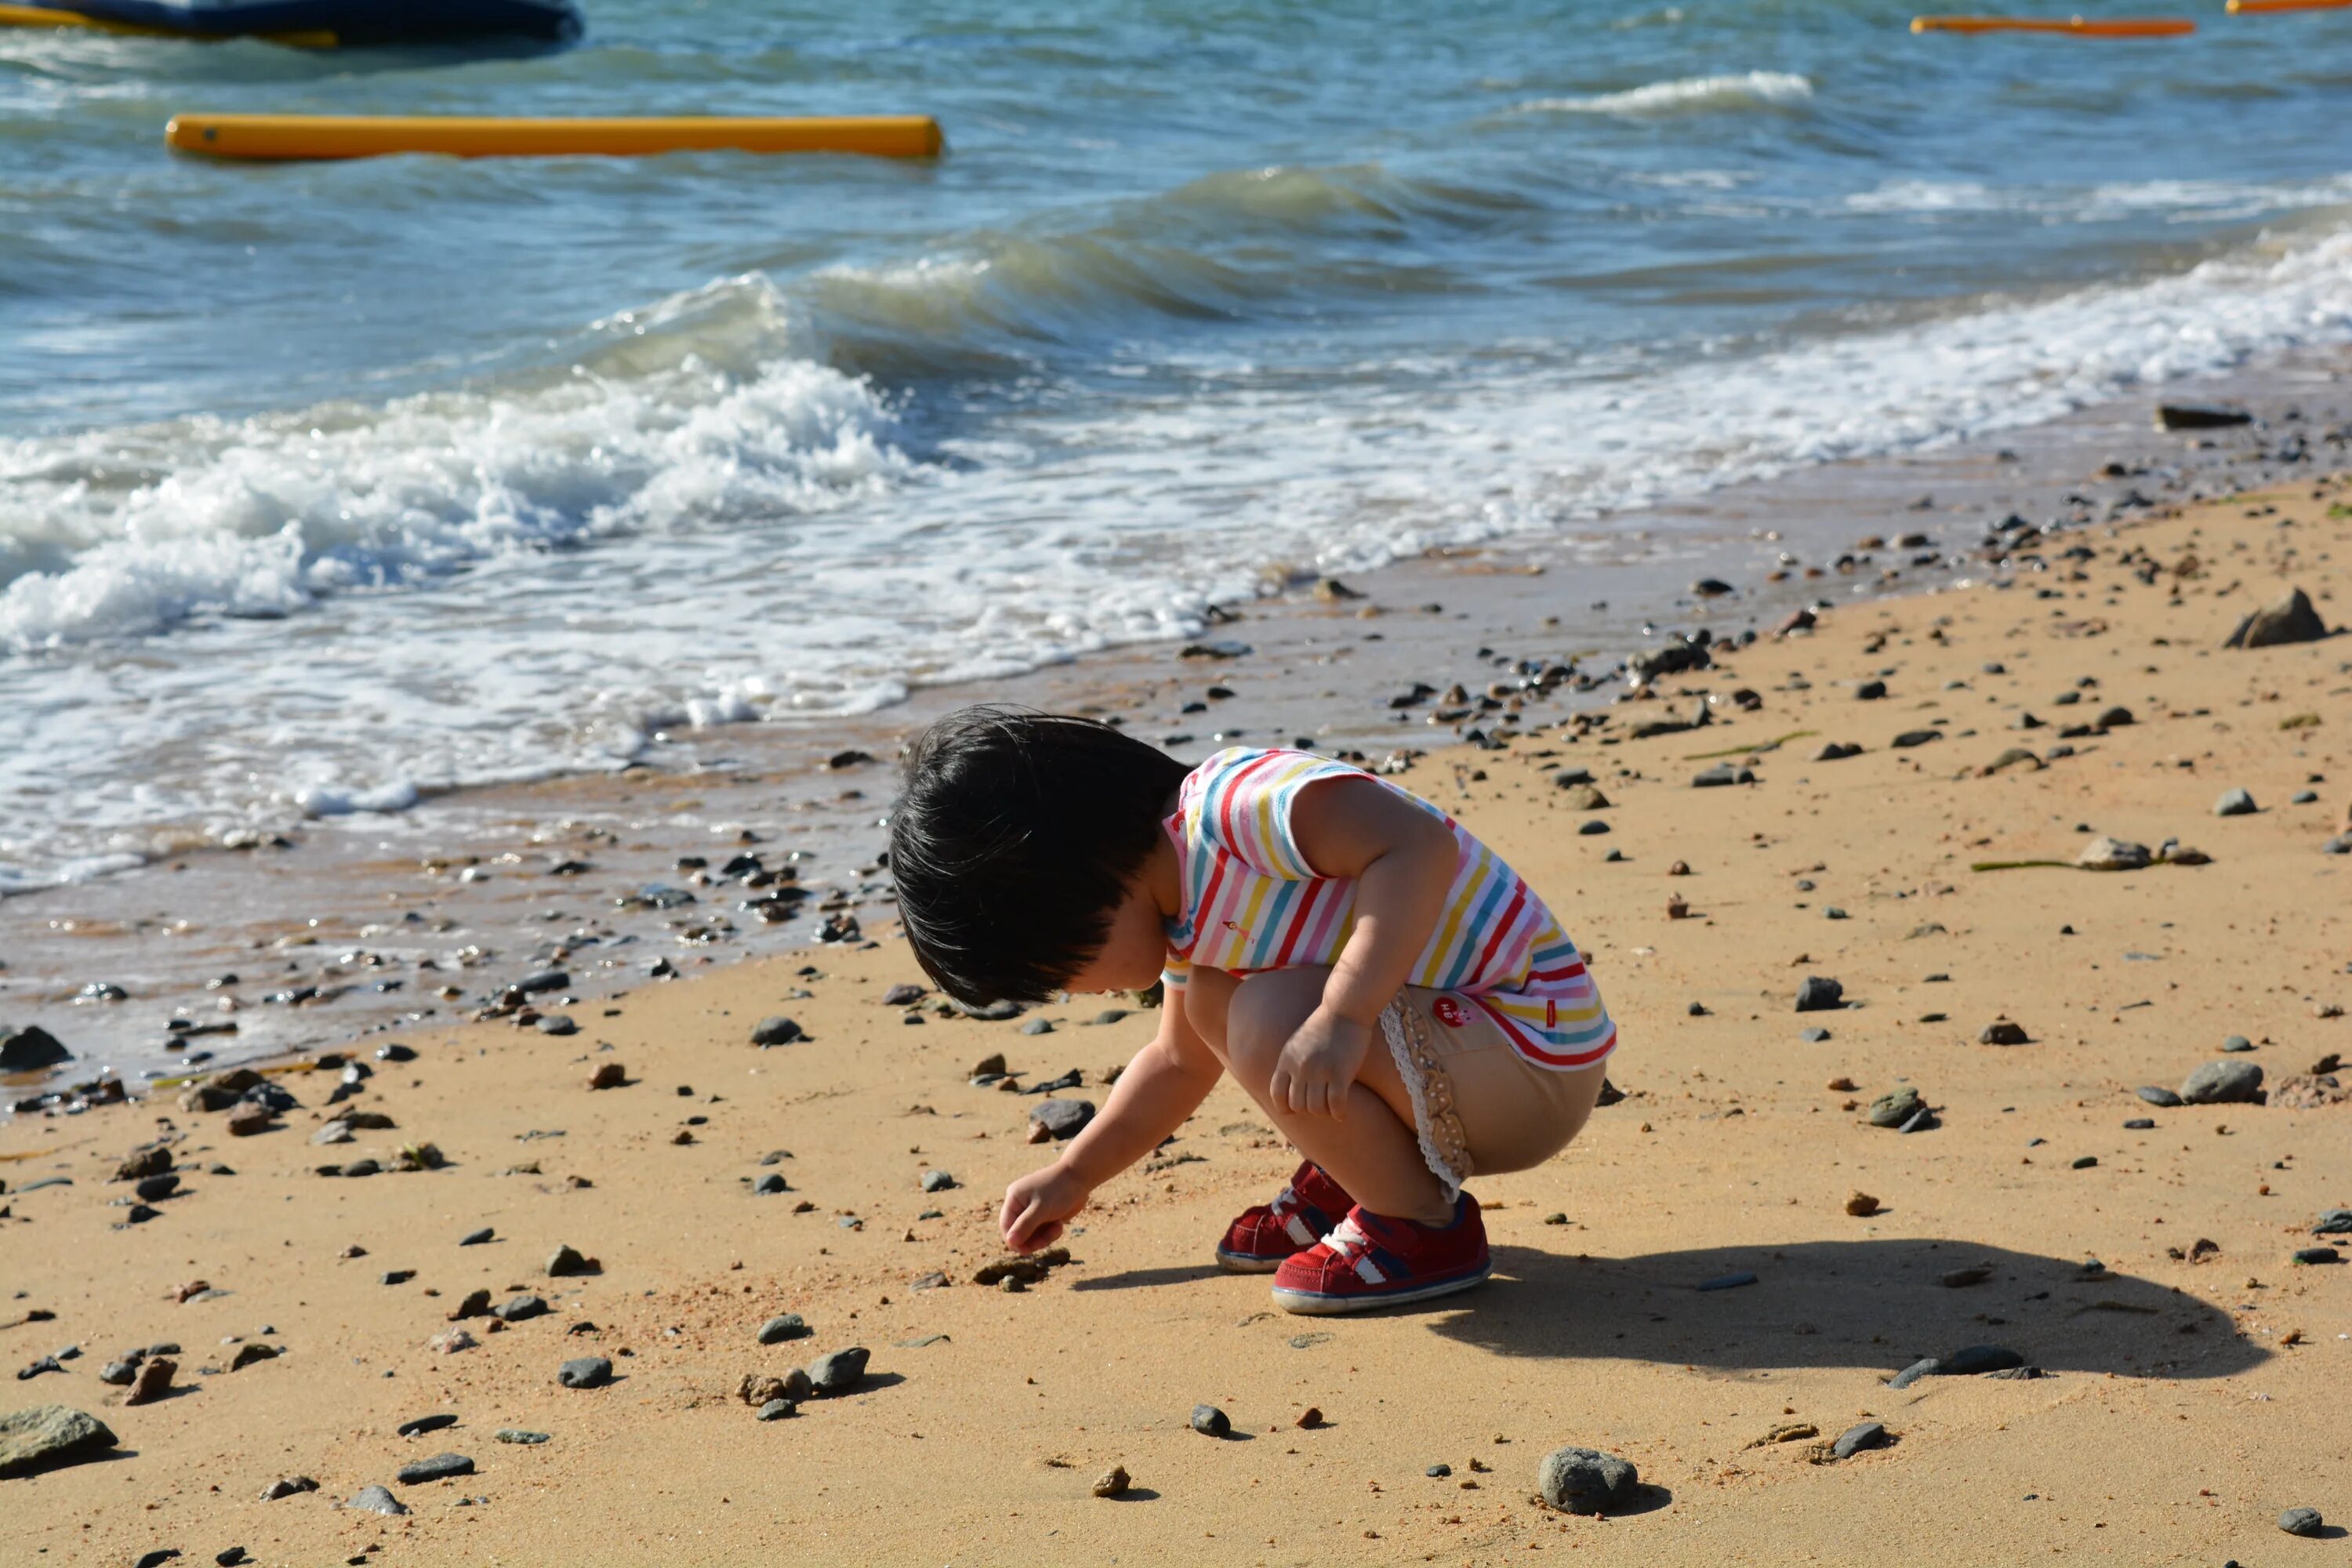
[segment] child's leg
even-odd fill
[[[1294,1112],[1270,1100],[1266,1090],[1283,1047],[1320,1003],[1328,969],[1317,967],[1267,972],[1236,983],[1227,976],[1196,971],[1188,997],[1188,1015],[1241,1085],[1304,1154],[1328,1172],[1364,1207],[1380,1214],[1441,1226],[1453,1216],[1451,1197],[1423,1158],[1415,1128],[1412,1103],[1386,1041],[1377,1031],[1349,1098],[1345,1120]]]

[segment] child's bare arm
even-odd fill
[[[1146,1155],[1198,1108],[1223,1072],[1222,1065],[1186,1019],[1181,988],[1171,988],[1166,994],[1160,1032],[1122,1071],[1102,1110],[1051,1165],[1014,1181],[1008,1188],[999,1223],[1007,1245],[1023,1253],[1049,1245],[1100,1184]]]
[[[1368,778],[1328,779],[1307,787],[1292,809],[1291,827],[1301,854],[1319,875],[1355,879],[1354,929],[1333,967],[1319,1006],[1285,1047],[1268,1091],[1294,1111],[1343,1117],[1349,1089],[1361,1067],[1378,1016],[1404,986],[1441,914],[1458,864],[1459,848],[1450,827],[1440,818]]]

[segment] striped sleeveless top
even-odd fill
[[[1167,984],[1181,988],[1195,963],[1241,975],[1262,971],[1333,963],[1353,929],[1354,881],[1318,877],[1299,851],[1290,823],[1293,807],[1303,788],[1323,779],[1372,777],[1345,764],[1299,751],[1234,748],[1213,755],[1185,776],[1177,810],[1163,825],[1179,850],[1182,897],[1180,915],[1168,924]],[[1442,915],[1407,984],[1457,994],[1491,1015],[1513,1047],[1531,1063],[1559,1071],[1582,1068],[1606,1058],[1617,1035],[1578,950],[1539,899],[1499,857],[1434,805],[1383,779],[1372,780],[1448,823],[1458,847],[1455,874]]]

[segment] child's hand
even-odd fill
[[[1050,1245],[1063,1233],[1065,1222],[1082,1209],[1090,1193],[1058,1163],[1016,1179],[1008,1187],[1000,1216],[1000,1228],[1007,1247],[1024,1255]]]
[[[1370,1028],[1318,1007],[1290,1038],[1280,1054],[1268,1086],[1268,1097],[1297,1113],[1327,1115],[1344,1121],[1348,1097],[1370,1044]]]

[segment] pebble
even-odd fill
[[[230,1372],[241,1371],[247,1366],[280,1356],[283,1352],[279,1348],[262,1343],[253,1342],[241,1345],[230,1362]],[[151,1367],[160,1363],[150,1362]]]
[[[534,1446],[543,1444],[551,1440],[551,1435],[541,1432],[504,1426],[493,1433],[494,1440],[502,1443],[515,1445]]]
[[[445,1452],[402,1467],[396,1473],[396,1479],[401,1485],[415,1485],[474,1474],[475,1463],[470,1458],[454,1453]]]
[[[2099,1164],[2098,1157],[2092,1155],[2083,1155],[2071,1162],[2071,1168],[2077,1170],[2092,1168]]]
[[[458,1246],[468,1247],[487,1244],[496,1238],[494,1227],[484,1226],[472,1231],[461,1237]]]
[[[536,1022],[536,1028],[541,1033],[555,1037],[568,1037],[578,1033],[578,1026],[572,1018],[564,1015],[547,1015],[540,1017]]]
[[[2331,1246],[2318,1246],[2298,1249],[2293,1253],[2293,1262],[2298,1265],[2326,1265],[2341,1262],[2341,1258],[2338,1248]]]
[[[1883,679],[1872,679],[1857,683],[1853,693],[1857,700],[1874,700],[1886,698],[1888,688]]]
[[[1922,729],[1904,731],[1894,738],[1890,744],[1895,748],[1903,749],[1912,748],[1940,741],[1943,737],[1941,731],[1931,729]]]
[[[583,1357],[564,1362],[559,1370],[558,1381],[562,1386],[574,1389],[593,1389],[604,1386],[612,1381],[613,1367],[610,1359],[603,1357]]]
[[[2157,1086],[2142,1086],[2134,1090],[2138,1098],[2150,1104],[2161,1108],[2177,1108],[2184,1103],[2180,1096],[2173,1090]]]
[[[444,1412],[417,1417],[403,1423],[396,1427],[396,1435],[404,1437],[429,1433],[457,1425],[459,1418],[456,1414]]]
[[[1863,753],[1864,748],[1854,742],[1826,742],[1814,754],[1811,760],[1815,762],[1831,762],[1847,759]]]
[[[2191,1104],[2251,1103],[2260,1099],[2264,1069],[2258,1064],[2223,1059],[2209,1062],[2193,1070],[2178,1091],[2181,1101]]]
[[[490,1315],[491,1308],[490,1291],[486,1288],[478,1288],[467,1292],[461,1301],[446,1315],[446,1321],[455,1322],[472,1318]]]
[[[0,1479],[92,1458],[116,1447],[119,1439],[104,1424],[83,1412],[54,1404],[0,1415]]]
[[[310,1477],[298,1475],[280,1479],[266,1486],[259,1494],[259,1500],[266,1502],[279,1500],[289,1496],[315,1491],[319,1489],[319,1483]]]
[[[587,1275],[602,1271],[597,1260],[587,1258],[568,1244],[560,1244],[545,1264],[545,1271],[549,1276],[560,1278]]]
[[[146,1361],[137,1370],[124,1400],[125,1405],[139,1405],[160,1400],[169,1392],[178,1365],[171,1359],[160,1356]]]
[[[1795,1009],[1799,1013],[1825,1010],[1836,1010],[1843,1007],[1843,987],[1838,980],[1823,976],[1809,975],[1801,983],[1796,997]]]
[[[784,1313],[767,1320],[758,1331],[756,1338],[759,1344],[769,1345],[811,1336],[812,1331],[799,1313]]]
[[[1543,1216],[1542,1223],[1548,1226],[1566,1226],[1569,1222],[1569,1216],[1563,1212],[1555,1211]]]
[[[2239,1054],[2251,1052],[2255,1048],[2251,1041],[2244,1037],[2233,1035],[2226,1037],[2220,1047],[2225,1054]]]
[[[1752,1272],[1744,1271],[1710,1279],[1696,1285],[1695,1289],[1700,1291],[1717,1291],[1754,1285],[1759,1282],[1759,1277]]]
[[[1538,1489],[1544,1502],[1559,1510],[1581,1514],[1600,1514],[1632,1502],[1640,1486],[1636,1466],[1622,1458],[1589,1448],[1570,1446],[1552,1450],[1539,1464]]]
[[[1819,1026],[1811,1026],[1801,1031],[1801,1038],[1809,1043],[1825,1043],[1832,1037],[1830,1030]]]
[[[1593,817],[1580,824],[1578,829],[1579,836],[1593,836],[1608,834],[1611,830],[1610,825],[1604,820]]]
[[[871,1352],[865,1347],[852,1347],[822,1356],[807,1367],[806,1372],[814,1393],[822,1397],[848,1393],[866,1376]]]
[[[1034,1017],[1022,1023],[1016,1032],[1024,1036],[1036,1037],[1055,1033],[1055,1026],[1051,1021],[1043,1017]]]
[[[2316,1218],[2312,1228],[2313,1235],[2352,1234],[2352,1209],[2337,1208],[2325,1211]]]
[[[956,1178],[945,1170],[926,1170],[922,1174],[919,1182],[920,1189],[927,1194],[937,1193],[955,1188],[958,1184]]]
[[[252,1561],[247,1550],[241,1546],[232,1546],[216,1554],[213,1560],[219,1568],[239,1568]]]
[[[1202,1404],[1193,1407],[1190,1416],[1190,1426],[1195,1432],[1210,1436],[1222,1438],[1230,1435],[1232,1427],[1230,1419],[1223,1410],[1213,1405]]]
[[[1889,1440],[1889,1434],[1883,1423],[1870,1421],[1858,1424],[1845,1430],[1832,1443],[1831,1451],[1836,1459],[1842,1460],[1852,1458],[1857,1452],[1885,1446]]]
[[[1876,1196],[1857,1190],[1851,1194],[1845,1203],[1844,1211],[1848,1215],[1855,1217],[1871,1217],[1880,1213],[1881,1202]]]
[[[2307,1507],[2293,1507],[2284,1510],[2278,1517],[2278,1528],[2288,1534],[2302,1537],[2317,1537],[2323,1532],[2324,1521],[2319,1510]]]
[[[2158,1124],[2152,1118],[2133,1118],[2126,1121],[2122,1125],[2125,1130],[2137,1131],[2153,1130]]]
[[[1942,1359],[1940,1375],[1969,1376],[2021,1367],[2026,1363],[2023,1355],[2008,1347],[1990,1343],[1965,1347]]]
[[[795,1020],[785,1016],[771,1016],[761,1021],[751,1031],[751,1043],[763,1048],[793,1043],[804,1038],[803,1031]]]
[[[2216,802],[2212,809],[2214,816],[2225,817],[2256,814],[2259,808],[2250,792],[2241,787],[2226,791]]]
[[[534,1294],[522,1294],[515,1297],[493,1309],[490,1314],[509,1324],[529,1321],[548,1313],[551,1309],[543,1298]]]
[[[1048,1099],[1032,1109],[1029,1113],[1030,1142],[1061,1141],[1074,1136],[1089,1123],[1097,1111],[1092,1101],[1081,1100]]]
[[[756,1419],[764,1422],[779,1420],[797,1415],[798,1406],[793,1401],[784,1398],[774,1398],[761,1405],[756,1413]]]
[[[1915,1087],[1906,1086],[1875,1099],[1868,1108],[1867,1118],[1871,1125],[1883,1128],[1900,1127],[1925,1110],[1920,1094]]]
[[[361,1489],[343,1504],[344,1508],[391,1515],[406,1515],[410,1510],[382,1485],[371,1485]]]
[[[783,1174],[772,1172],[760,1177],[753,1184],[752,1191],[757,1195],[773,1195],[786,1193],[790,1190]]]
[[[1423,1472],[1426,1477],[1436,1479],[1449,1478],[1453,1474],[1451,1465],[1441,1462],[1427,1467]]]
[[[1002,1053],[992,1053],[982,1058],[971,1070],[971,1076],[976,1079],[1003,1077],[1006,1071],[1006,1059]]]
[[[1109,1499],[1126,1495],[1131,1485],[1131,1479],[1123,1466],[1115,1465],[1092,1483],[1091,1494],[1097,1498]]]
[[[924,986],[910,983],[899,983],[890,986],[882,998],[882,1005],[897,1007],[908,1006],[919,1002],[927,993]]]
[[[1725,762],[1711,766],[1694,775],[1690,784],[1695,788],[1726,787],[1757,783],[1757,776],[1751,769]]]
[[[1979,1040],[1980,1044],[1999,1046],[2013,1046],[2030,1043],[2030,1037],[2022,1026],[2002,1018],[1989,1025],[1979,1033]]]
[[[2124,871],[2144,869],[2152,863],[2153,856],[2146,846],[2105,837],[2096,837],[2078,855],[2075,863],[2078,867],[2095,870]]]
[[[180,1558],[183,1554],[178,1548],[157,1548],[144,1552],[134,1560],[132,1568],[162,1568],[163,1564]]]
[[[1906,1388],[1923,1378],[1941,1374],[1945,1369],[1939,1359],[1929,1357],[1914,1363],[1903,1369],[1887,1382],[1889,1389],[1899,1390]]]
[[[593,1091],[626,1086],[625,1068],[618,1062],[609,1061],[598,1066],[588,1079],[587,1087]]]

